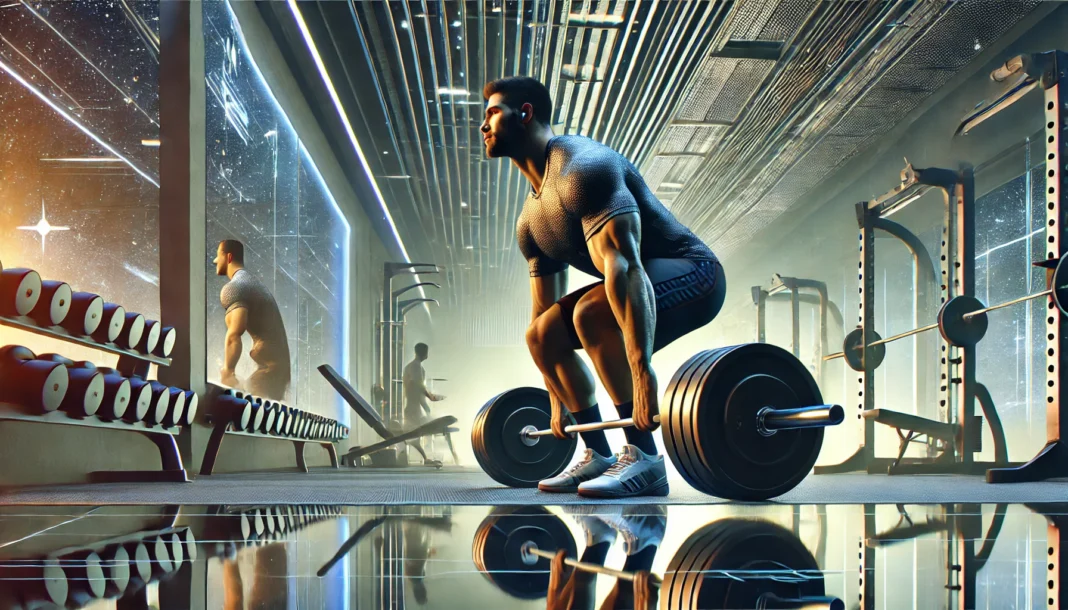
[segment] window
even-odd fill
[[[347,367],[349,226],[290,122],[256,66],[228,3],[204,3],[206,96],[207,250],[214,261],[220,242],[231,239],[241,243],[244,271],[233,275],[233,266],[207,264],[208,380],[234,386],[234,380],[224,380],[222,370],[226,362],[227,314],[222,302],[236,310],[246,304],[248,334],[242,344],[235,378],[248,392],[347,421],[346,408],[315,368],[327,362],[344,373]],[[324,405],[334,405],[338,413],[322,413]]]

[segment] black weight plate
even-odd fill
[[[865,370],[865,359],[862,329],[857,328],[846,335],[843,344],[843,352],[845,361],[850,368],[861,373]],[[873,371],[879,367],[885,358],[886,349],[885,344],[880,344],[870,348],[871,361],[868,370]],[[869,342],[874,342],[883,339],[876,331],[872,330],[870,334]]]
[[[940,307],[938,318],[939,330],[946,343],[961,347],[973,347],[984,337],[988,327],[988,316],[985,312],[966,319],[964,316],[984,308],[984,304],[975,297],[960,295],[950,299]]]
[[[784,599],[821,598],[825,596],[824,578],[817,563],[803,543],[787,529],[769,522],[732,518],[727,518],[705,526],[690,536],[680,547],[668,565],[661,591],[663,607],[672,610],[695,610],[699,608],[757,608],[762,596],[771,595]],[[826,599],[832,608],[844,608],[841,600]]]
[[[538,482],[559,474],[571,461],[577,448],[577,439],[573,436],[565,441],[546,435],[525,443],[519,431],[530,426],[538,430],[549,429],[551,421],[551,406],[547,391],[537,388],[518,388],[500,394],[487,403],[476,416],[472,430],[472,446],[477,460],[485,472],[496,481],[512,487],[536,487]]]
[[[1065,258],[1061,258],[1058,262],[1051,280],[1052,296],[1054,303],[1063,315],[1068,315],[1068,264],[1065,263]]]
[[[765,500],[782,494],[796,486],[811,470],[822,446],[823,428],[811,428],[779,431],[769,438],[755,433],[756,413],[761,407],[792,408],[824,404],[819,389],[805,366],[787,351],[774,345],[755,343],[699,353],[680,369],[670,383],[665,417],[660,420],[664,430],[666,452],[684,479],[699,491],[722,498],[738,500]]]
[[[525,544],[531,543],[541,550],[555,553],[562,548],[570,559],[576,558],[576,542],[569,528],[557,517],[543,507],[523,507],[507,507],[495,509],[479,526],[474,536],[472,552],[475,565],[489,581],[510,596],[521,599],[538,599],[547,596],[550,574],[550,561],[544,558],[524,557],[522,550]]]

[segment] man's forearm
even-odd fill
[[[241,336],[233,335],[228,335],[226,339],[225,350],[225,359],[224,361],[226,370],[234,371],[240,359],[242,348],[242,340]]]
[[[654,336],[656,314],[653,287],[640,263],[630,263],[618,258],[606,271],[606,293],[624,338],[628,362],[632,371],[640,371],[650,367]]]

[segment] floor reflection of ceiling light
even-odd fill
[[[141,142],[142,145],[148,147],[160,147],[160,139],[143,139]]]
[[[42,199],[42,213],[41,218],[35,225],[29,226],[18,226],[17,229],[22,230],[35,231],[40,235],[41,241],[42,253],[45,252],[45,245],[46,237],[50,232],[57,231],[68,231],[70,227],[62,226],[53,226],[48,222],[46,218],[44,201]]]

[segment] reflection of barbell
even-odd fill
[[[845,414],[840,405],[825,405],[818,386],[807,368],[790,353],[774,345],[757,343],[739,345],[700,352],[680,367],[668,385],[657,416],[662,428],[665,450],[678,471],[690,485],[707,494],[735,500],[762,500],[785,493],[797,485],[810,471],[822,449],[823,427],[840,424]],[[472,428],[472,446],[480,466],[496,481],[514,487],[530,487],[561,472],[572,460],[577,444],[575,437],[559,440],[549,430],[551,408],[547,392],[533,387],[508,391],[490,400],[476,415]],[[627,427],[634,423],[629,419],[565,427],[570,432]]]
[[[789,530],[767,521],[733,518],[726,518],[702,527],[687,538],[670,561],[660,588],[660,607],[665,610],[737,608],[771,609],[842,610],[845,604],[839,599],[825,595],[823,575],[818,564],[803,543]],[[506,594],[522,599],[539,599],[547,596],[550,576],[550,562],[560,549],[565,552],[565,564],[578,570],[630,581],[634,580],[636,574],[574,560],[577,545],[569,529],[560,519],[542,507],[509,507],[495,509],[476,530],[473,545],[473,561],[485,577]]]
[[[844,358],[848,366],[855,371],[875,370],[885,359],[885,344],[938,328],[945,341],[951,345],[965,348],[974,346],[984,337],[988,327],[988,312],[1047,296],[1051,297],[1049,309],[1057,309],[1061,315],[1068,314],[1068,265],[1062,259],[1038,262],[1037,266],[1055,265],[1051,283],[1051,288],[988,307],[975,297],[963,295],[953,297],[941,306],[936,323],[909,330],[883,339],[873,330],[868,332],[874,339],[869,342],[866,356],[862,329],[858,328],[845,335],[842,351],[824,356],[823,361]],[[865,362],[866,357],[870,357],[870,361]]]

